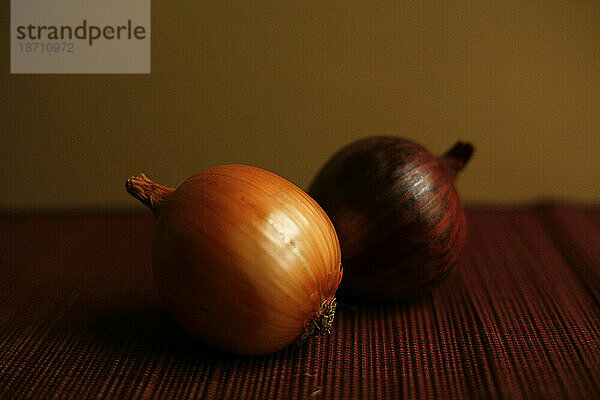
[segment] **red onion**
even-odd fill
[[[308,192],[320,204],[330,217],[338,234],[342,251],[342,262],[344,266],[344,278],[337,296],[353,302],[375,302],[398,299],[414,295],[444,278],[456,262],[465,242],[466,232],[465,214],[454,186],[455,176],[467,163],[473,152],[472,144],[459,142],[442,157],[437,158],[419,144],[397,137],[370,137],[352,143],[335,154],[318,173]]]

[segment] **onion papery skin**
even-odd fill
[[[345,275],[337,296],[349,303],[373,303],[398,300],[419,295],[443,279],[457,262],[466,239],[466,223],[464,211],[454,185],[457,172],[462,169],[471,156],[473,148],[470,144],[458,142],[444,157],[437,158],[421,145],[398,137],[385,136],[363,138],[344,147],[327,162],[317,175],[308,192],[325,210],[335,226],[341,245]]]
[[[233,353],[255,355],[268,354],[284,348],[297,340],[330,329],[335,307],[335,293],[342,277],[341,257],[339,243],[331,221],[317,203],[300,189],[280,176],[259,168],[241,165],[223,165],[205,170],[189,178],[167,196],[158,213],[158,224],[152,248],[154,279],[160,296],[171,313],[185,328],[206,343]]]

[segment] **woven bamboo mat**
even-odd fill
[[[9,216],[0,217],[0,399],[183,399],[187,398],[316,399],[431,399],[600,399],[600,208],[547,204],[537,207],[514,209],[468,208],[469,238],[458,268],[439,288],[420,299],[379,307],[340,307],[332,334],[266,357],[248,357],[225,354],[205,346],[183,331],[161,306],[153,287],[150,266],[150,245],[155,223],[150,215],[96,214]]]

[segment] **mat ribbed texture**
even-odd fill
[[[506,210],[487,208],[468,209],[469,238],[457,269],[436,291],[418,300],[379,307],[340,307],[332,334],[266,357],[247,357],[225,354],[208,348],[183,331],[161,306],[152,285],[150,246],[155,223],[151,215],[117,215],[7,216],[0,218],[0,399],[184,399],[188,398],[341,399],[464,399],[600,399],[600,208],[547,204],[535,207]]]

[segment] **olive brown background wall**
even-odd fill
[[[600,198],[600,3],[595,1],[488,1],[424,2],[402,1],[368,2],[357,1],[259,2],[202,2],[177,0],[152,2],[152,73],[148,75],[9,75],[9,1],[0,2],[0,86],[0,208],[140,207],[124,190],[124,181],[129,175],[143,171],[160,182],[174,186],[196,171],[221,163],[248,163],[272,170],[305,188],[321,165],[342,145],[369,134],[394,134],[414,139],[439,154],[459,139],[474,142],[478,151],[457,185],[464,201],[509,204],[554,197],[575,201],[597,202]]]

